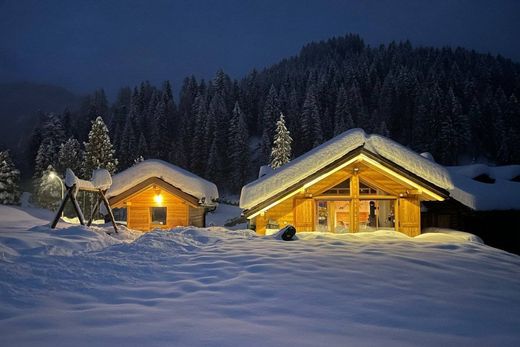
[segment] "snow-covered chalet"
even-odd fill
[[[498,172],[495,186],[464,176],[461,168],[446,168],[436,163],[426,155],[421,155],[381,135],[369,135],[360,129],[353,129],[339,135],[279,168],[268,173],[242,188],[240,204],[249,223],[259,234],[268,234],[288,224],[294,225],[298,231],[353,232],[386,229],[399,231],[410,236],[419,235],[424,226],[421,222],[421,213],[431,227],[443,220],[444,227],[450,227],[455,221],[453,215],[442,216],[435,212],[443,210],[443,206],[451,206],[450,211],[460,211],[460,207],[453,209],[453,205],[473,210],[484,209],[489,210],[520,209],[520,185],[517,181],[520,173],[520,166],[511,167]]]
[[[190,225],[200,227],[205,227],[205,218],[207,211],[216,208],[215,200],[219,197],[216,185],[194,174],[172,164],[160,160],[150,159],[137,164],[113,176],[112,185],[107,193],[110,204],[114,210],[117,221],[126,221],[128,228],[146,231],[158,228],[163,229],[168,229],[178,226],[185,226]]]

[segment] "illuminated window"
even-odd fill
[[[325,195],[350,195],[350,179],[348,179],[328,190],[323,193]]]
[[[361,181],[360,180],[359,187],[359,194],[362,195],[387,195],[389,194],[379,189],[373,187]]]
[[[162,225],[166,225],[167,209],[166,207],[151,207],[151,223],[153,224]]]

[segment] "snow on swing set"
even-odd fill
[[[113,213],[109,203],[105,195],[112,184],[112,179],[109,172],[105,169],[98,169],[93,171],[92,179],[90,181],[79,179],[71,169],[67,168],[65,175],[65,184],[67,191],[52,223],[50,228],[54,229],[56,226],[65,207],[67,200],[70,199],[75,211],[81,225],[85,225],[85,218],[77,200],[77,193],[80,191],[87,191],[97,193],[98,198],[90,217],[86,225],[90,227],[95,216],[98,212],[102,202],[105,206],[106,210],[108,214],[115,232],[118,232]]]

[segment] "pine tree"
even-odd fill
[[[124,169],[132,165],[136,155],[137,149],[137,143],[134,130],[133,121],[130,115],[126,120],[123,132],[122,132],[120,140],[120,145],[118,153],[120,160],[121,168]]]
[[[88,136],[88,142],[84,143],[85,149],[85,157],[83,171],[86,178],[90,178],[93,170],[100,168],[107,169],[111,174],[115,173],[117,167],[118,161],[114,156],[115,152],[111,143],[107,128],[101,117],[97,117],[93,124]]]
[[[143,158],[143,161],[148,155],[148,146],[145,138],[143,133],[141,133],[139,137],[136,154],[138,158]]]
[[[63,174],[68,167],[74,172],[79,175],[81,172],[83,158],[84,154],[80,144],[78,140],[71,137],[64,143],[60,144],[60,149],[58,153],[58,167],[59,173]]]
[[[320,116],[315,93],[314,88],[311,84],[308,89],[306,97],[303,105],[301,125],[302,146],[304,151],[307,151],[321,144],[323,138],[321,128]]]
[[[42,175],[44,171],[46,171],[49,166],[56,167],[58,163],[58,147],[55,143],[51,138],[50,140],[42,142],[38,150],[35,161],[34,176],[35,179],[39,179]],[[37,187],[40,183],[35,183]]]
[[[274,144],[271,153],[271,159],[270,166],[275,169],[289,162],[291,157],[291,149],[292,139],[290,133],[287,129],[285,124],[285,120],[282,112],[279,119],[276,124],[276,127],[274,139]]]
[[[162,159],[166,159],[169,147],[169,131],[168,127],[167,106],[167,98],[161,98],[158,102],[152,119],[151,126],[150,153],[156,158]]]
[[[228,156],[230,161],[230,170],[229,185],[233,191],[238,191],[245,183],[247,179],[249,166],[248,128],[237,101],[234,107],[230,125],[230,135],[229,152]]]
[[[208,124],[207,99],[204,93],[199,92],[195,98],[192,113],[194,115],[193,126],[193,131],[191,141],[189,141],[190,146],[190,169],[197,174],[204,175],[207,156],[209,149],[206,142],[207,138],[208,130],[207,128]]]
[[[347,94],[345,89],[342,84],[339,90],[337,98],[334,116],[334,135],[337,135],[349,129],[353,128],[354,124],[353,123],[352,116],[349,109],[348,105]]]
[[[271,85],[268,95],[267,95],[263,110],[263,117],[262,121],[261,128],[263,128],[262,137],[261,148],[262,162],[268,162],[271,150],[274,133],[275,125],[276,120],[280,112],[280,107],[276,89],[274,85]]]
[[[208,160],[204,177],[213,182],[218,182],[220,179],[219,164],[218,160],[217,145],[216,137],[214,137],[211,144],[210,149],[208,156]]]
[[[20,178],[20,172],[16,169],[14,164],[11,159],[8,150],[4,151],[0,151],[0,204],[8,205],[12,205],[19,204],[20,200],[19,182]]]

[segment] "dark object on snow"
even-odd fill
[[[296,230],[294,226],[290,225],[288,225],[286,226],[280,230],[282,240],[287,241],[291,241],[295,234],[296,234]]]

